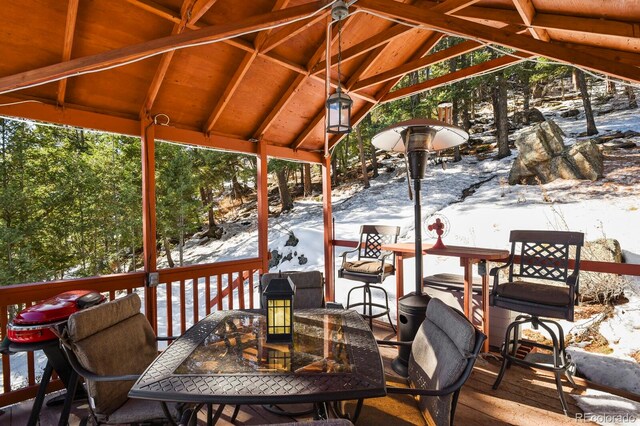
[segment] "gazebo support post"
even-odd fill
[[[141,120],[141,149],[142,171],[142,206],[143,236],[143,248],[144,270],[147,274],[147,279],[149,279],[149,274],[157,272],[156,241],[156,217],[155,188],[155,127],[151,117],[143,117]],[[146,315],[154,331],[157,333],[157,292],[155,286],[145,285],[145,307]]]
[[[329,155],[323,158],[322,167],[323,213],[324,237],[325,285],[325,296],[326,300],[335,301],[335,265],[333,239],[333,230],[331,189],[331,156]]]
[[[268,230],[268,215],[269,211],[268,202],[268,170],[267,143],[261,140],[257,144],[257,198],[258,220],[258,255],[262,262],[262,273],[267,273],[269,269]]]

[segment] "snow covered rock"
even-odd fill
[[[513,122],[517,124],[524,125],[529,125],[535,123],[544,122],[545,118],[541,111],[536,108],[531,108],[527,110],[515,112],[512,118]]]
[[[514,162],[509,177],[509,185],[547,183],[559,178],[564,179],[588,179],[594,181],[603,176],[603,156],[593,141],[581,141],[569,147],[565,146],[563,139],[564,133],[551,119],[531,127],[519,135],[515,143],[519,151],[518,156]]]

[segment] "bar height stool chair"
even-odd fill
[[[557,318],[574,321],[574,305],[578,304],[580,251],[584,241],[584,234],[577,232],[555,231],[531,231],[515,230],[510,232],[511,253],[507,264],[491,270],[490,275],[494,277],[494,282],[490,297],[490,305],[522,313],[507,327],[505,339],[501,350],[503,359],[500,371],[492,389],[497,389],[505,373],[507,367],[512,363],[543,369],[554,373],[556,385],[564,414],[568,415],[567,405],[562,388],[561,376],[565,375],[572,386],[576,386],[572,377],[576,368],[565,349],[564,333],[559,323],[546,318]],[[536,347],[553,351],[552,363],[542,363],[516,357],[517,346],[523,342]],[[541,327],[550,335],[552,346],[526,340],[520,338],[520,327],[530,323],[536,331]],[[500,282],[500,270],[505,269],[509,270],[507,282]],[[575,261],[571,272],[569,266],[569,256],[575,254]],[[550,326],[557,328],[557,334]]]
[[[371,328],[373,319],[386,315],[395,333],[396,329],[391,320],[388,298],[388,293],[381,285],[386,278],[395,273],[394,259],[394,253],[381,250],[381,245],[396,243],[400,230],[398,226],[362,225],[360,231],[359,245],[356,249],[342,253],[342,265],[338,272],[338,277],[363,282],[362,286],[357,286],[349,290],[347,298],[347,309],[362,307],[362,316],[369,321]],[[363,298],[361,302],[351,303],[350,299],[352,291],[363,289]],[[374,303],[372,297],[372,290],[381,291],[384,296],[384,303]],[[347,260],[348,255],[357,253],[357,260]],[[374,308],[382,310],[374,313]]]

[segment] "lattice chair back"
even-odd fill
[[[366,259],[378,259],[382,253],[382,245],[396,243],[399,235],[400,228],[396,226],[370,225],[362,225],[360,232],[360,249],[358,253],[358,260],[365,258]]]
[[[515,277],[566,282],[570,274],[579,268],[581,246],[584,242],[584,234],[579,232],[557,231],[531,231],[515,230],[510,233],[511,255],[520,255],[520,262],[512,262],[509,271],[509,281],[513,281]],[[571,255],[575,256],[574,268],[569,268],[569,259]],[[576,292],[579,284],[576,280]]]

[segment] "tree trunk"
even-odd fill
[[[419,93],[410,96],[410,110],[412,116],[416,116],[416,112],[419,106],[420,102],[420,95]],[[414,85],[418,84],[419,80],[417,71],[409,73],[408,77],[410,85]]]
[[[336,155],[331,156],[331,162],[332,174],[331,178],[333,187],[336,187],[338,183],[338,177],[337,162]]]
[[[572,78],[573,90],[575,91],[579,91],[578,74],[578,70],[577,68],[573,68],[572,71]]]
[[[240,205],[243,205],[244,203],[242,195],[242,187],[238,181],[236,174],[234,169],[234,173],[232,176],[232,193],[234,198],[240,200]]]
[[[632,109],[638,108],[638,104],[636,98],[634,90],[632,86],[628,85],[625,89],[625,92],[627,96],[629,103],[629,108]]]
[[[607,93],[611,95],[615,95],[616,93],[616,87],[614,82],[609,79],[607,79]]]
[[[526,111],[530,109],[531,86],[529,70],[528,63],[524,67],[524,72],[522,80],[523,88],[523,110]]]
[[[279,192],[281,200],[281,211],[285,211],[293,209],[293,204],[289,189],[288,188],[286,174],[286,170],[283,168],[276,171]]]
[[[577,82],[581,95],[583,103],[585,113],[585,117],[587,122],[587,135],[594,135],[598,133],[598,131],[596,127],[592,109],[591,106],[590,97],[587,89],[586,80],[584,74],[581,70],[576,70],[576,78]]]
[[[169,267],[172,268],[175,266],[174,262],[171,256],[170,247],[170,245],[167,237],[165,235],[163,238],[163,243]]]
[[[508,156],[511,154],[508,142],[508,127],[507,104],[507,90],[505,77],[503,71],[499,71],[495,80],[495,85],[492,91],[492,99],[496,129],[496,135],[498,150],[498,158],[503,158]]]
[[[311,165],[308,163],[304,163],[304,195],[308,197],[312,195],[312,191],[311,170]]]
[[[363,143],[361,133],[361,127],[359,124],[356,128],[356,134],[358,142],[358,146],[360,155],[361,168],[362,172],[362,178],[363,184],[365,189],[370,187],[368,176],[366,163]]]

